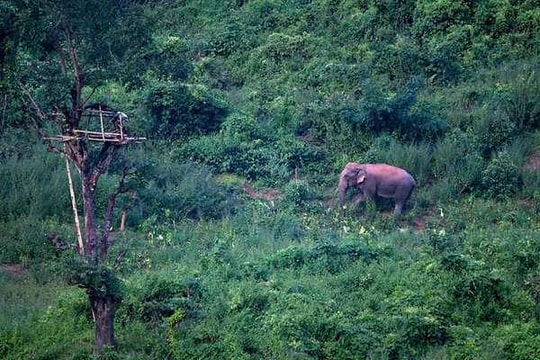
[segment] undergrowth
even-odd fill
[[[465,202],[446,206],[442,211],[422,212],[422,228],[418,228],[419,214],[396,221],[389,215],[375,216],[341,213],[336,210],[314,211],[296,215],[279,202],[274,209],[253,207],[234,217],[200,222],[184,221],[172,226],[150,226],[119,239],[117,246],[128,249],[121,273],[123,300],[117,314],[118,348],[111,356],[118,358],[244,358],[248,359],[329,358],[428,358],[440,356],[488,358],[494,347],[503,357],[533,359],[539,352],[537,332],[540,315],[539,257],[540,243],[536,233],[540,224],[531,209],[519,207],[510,202],[496,203],[485,201],[466,206]],[[6,274],[8,286],[2,290],[2,301],[12,309],[3,316],[0,350],[5,358],[38,357],[66,358],[67,349],[80,358],[91,358],[90,342],[92,327],[91,314],[83,292],[65,289],[54,295],[52,290],[55,283],[33,284],[35,291]],[[5,326],[27,308],[13,308],[13,294],[16,287],[23,298],[41,297],[41,291],[48,291],[48,296],[40,300],[31,312],[10,327]],[[299,230],[284,232],[283,220]]]

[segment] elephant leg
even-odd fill
[[[366,199],[366,197],[364,193],[358,193],[352,200],[352,202],[355,204],[359,204],[360,202],[364,202]]]
[[[399,215],[401,214],[403,210],[404,204],[403,202],[397,201],[395,204],[394,211],[394,215]]]

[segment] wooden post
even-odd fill
[[[101,107],[101,105],[99,105],[99,110],[100,122],[101,128],[102,140],[105,141],[104,127],[103,118],[103,113]]]
[[[63,156],[65,157],[68,179],[70,194],[74,216],[75,225],[78,242],[80,254],[83,255],[85,254],[84,247],[80,225],[78,214],[76,201],[71,172],[67,156]]]
[[[121,218],[119,230],[120,232],[124,232],[125,228],[125,224],[127,215],[127,211],[126,209],[122,209],[121,214]]]
[[[123,129],[123,121],[122,116],[119,116],[119,124],[120,138],[122,142],[124,140]]]

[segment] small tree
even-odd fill
[[[103,141],[94,145],[77,134],[81,128],[84,112],[95,91],[107,81],[119,78],[117,67],[123,57],[127,55],[128,34],[121,29],[130,22],[126,20],[128,7],[134,3],[128,2],[85,0],[45,0],[37,2],[15,1],[11,15],[13,30],[10,34],[19,44],[9,55],[13,60],[13,72],[18,75],[16,85],[24,95],[23,106],[28,117],[33,118],[35,127],[43,135],[48,122],[56,123],[63,133],[59,135],[63,147],[49,139],[48,149],[61,154],[67,159],[69,175],[70,163],[76,168],[81,180],[81,195],[84,221],[77,246],[78,259],[73,266],[72,282],[86,290],[95,323],[95,352],[99,354],[106,348],[114,346],[114,316],[120,297],[116,278],[108,257],[112,239],[111,228],[114,210],[118,196],[128,190],[125,179],[128,172],[124,171],[117,188],[109,197],[103,223],[98,222],[96,199],[96,190],[100,177],[104,174],[122,146],[130,141]]]

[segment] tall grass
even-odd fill
[[[432,162],[432,153],[430,145],[423,143],[415,144],[401,143],[392,137],[383,136],[377,139],[372,147],[366,155],[366,162],[381,162],[391,164],[405,169],[413,175],[419,185],[427,184],[432,174],[431,164]]]
[[[438,181],[437,187],[447,194],[441,198],[452,198],[465,193],[469,193],[475,189],[479,184],[482,172],[485,166],[485,161],[478,152],[477,138],[473,135],[463,132],[455,132],[450,134],[442,141],[438,143],[433,153],[433,167],[434,179]]]
[[[0,189],[0,201],[3,205],[0,209],[0,219],[4,220],[13,219],[18,219],[25,216],[45,218],[59,218],[65,221],[71,216],[71,211],[65,166],[58,156],[47,154],[37,154],[35,157],[21,159],[13,157],[5,160],[0,168],[0,181],[2,185]]]
[[[40,283],[33,279],[32,274],[23,268],[17,265],[10,267],[3,265],[0,268],[0,279],[2,283],[2,287],[0,293],[0,306],[3,310],[0,314],[0,331],[9,331],[17,329],[31,328],[35,322],[40,320],[39,319],[58,295],[59,290],[63,288],[63,285],[55,282],[44,284]]]

